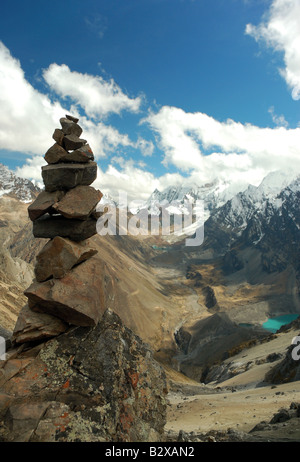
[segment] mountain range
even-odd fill
[[[246,323],[257,328],[270,316],[288,313],[300,312],[299,296],[300,280],[300,214],[299,210],[300,188],[300,175],[273,171],[258,186],[248,185],[235,186],[217,180],[211,184],[170,187],[161,192],[155,190],[144,206],[149,213],[157,213],[155,208],[158,203],[171,204],[170,214],[182,214],[187,202],[194,203],[198,200],[204,201],[204,241],[202,245],[189,247],[185,245],[185,234],[148,236],[94,236],[96,246],[101,247],[100,256],[111,262],[115,272],[122,275],[117,286],[130,307],[123,312],[123,317],[138,334],[154,345],[162,357],[167,353],[168,362],[184,363],[196,353],[193,349],[195,327],[209,316],[217,315],[216,322],[227,326],[220,338],[220,342],[230,327]],[[1,310],[6,313],[5,322],[0,323],[5,329],[12,329],[16,313],[10,319],[8,313],[12,295],[5,295],[8,282],[16,284],[14,291],[18,294],[18,300],[23,301],[23,290],[33,276],[32,267],[36,255],[43,244],[43,240],[33,239],[31,225],[26,212],[28,202],[38,195],[39,190],[31,181],[18,178],[12,171],[0,164],[0,204],[2,233],[1,268],[2,299]],[[241,332],[241,337],[254,335],[254,331]],[[232,339],[233,343],[240,341],[239,334]],[[138,289],[134,289],[136,277]],[[119,315],[123,310],[116,308]],[[150,319],[151,329],[146,322]],[[110,197],[105,200],[114,203]]]
[[[14,197],[25,203],[29,203],[35,198],[37,194],[40,190],[32,181],[19,177],[7,167],[0,163],[0,197],[4,195],[9,195],[10,197]]]
[[[209,394],[209,404],[217,403],[226,414],[234,423],[237,415],[231,416],[236,402],[230,397],[232,387],[239,387],[242,399],[247,401],[250,391],[256,416],[264,416],[277,409],[277,398],[270,394],[267,408],[263,408],[259,389],[269,377],[275,377],[277,383],[294,380],[298,373],[295,364],[285,358],[293,335],[297,335],[299,322],[276,336],[263,327],[264,322],[276,316],[300,314],[300,175],[294,173],[272,172],[257,186],[244,184],[237,187],[217,180],[207,185],[172,186],[163,191],[154,191],[146,203],[129,215],[142,210],[157,216],[160,212],[156,204],[162,204],[172,216],[183,214],[188,210],[187,203],[194,204],[199,200],[204,202],[204,240],[201,245],[186,246],[186,236],[195,232],[197,222],[186,232],[167,235],[96,235],[91,238],[92,244],[98,251],[99,264],[105,262],[104,278],[106,290],[105,299],[108,307],[112,309],[130,329],[150,345],[156,359],[165,369],[171,389],[172,412],[169,416],[171,432],[178,427],[185,406],[189,415],[193,415],[192,401],[197,415],[203,412],[207,423],[213,419],[210,407],[204,410],[202,394]],[[26,299],[23,293],[34,277],[33,269],[36,256],[45,243],[45,239],[34,239],[27,209],[40,190],[31,182],[18,177],[4,165],[0,165],[0,335],[9,338]],[[115,200],[107,195],[102,202],[118,206]],[[186,428],[192,429],[189,419]],[[224,395],[216,396],[221,389]],[[217,419],[222,422],[222,412]],[[244,428],[252,428],[249,422]],[[229,408],[223,407],[226,400]]]

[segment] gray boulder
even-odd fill
[[[33,221],[33,235],[37,238],[52,238],[59,236],[70,239],[76,242],[82,241],[89,238],[97,233],[96,225],[97,221],[93,216],[90,217],[86,220],[69,219],[59,215],[51,216],[45,215]]]
[[[85,164],[67,164],[63,163],[44,166],[42,168],[42,175],[45,186],[45,191],[52,192],[58,190],[62,190],[69,189],[73,188],[79,185],[90,185],[96,179],[97,175],[97,166],[96,162],[89,162]]]

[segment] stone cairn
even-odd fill
[[[60,119],[62,129],[55,129],[53,136],[55,143],[46,153],[44,157],[48,165],[42,167],[42,176],[45,188],[28,208],[29,217],[33,223],[33,235],[37,238],[51,238],[37,256],[35,268],[35,279],[28,289],[24,292],[28,299],[28,305],[24,306],[18,318],[13,335],[13,339],[17,344],[54,336],[66,330],[70,324],[78,326],[92,326],[97,324],[105,310],[103,291],[101,287],[101,270],[98,259],[92,258],[98,251],[90,246],[88,239],[96,233],[97,212],[96,207],[102,196],[101,192],[90,186],[97,177],[97,167],[92,150],[85,140],[80,138],[83,129],[78,125],[79,119],[67,114],[66,117]]]

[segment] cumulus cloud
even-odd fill
[[[93,185],[94,187],[98,187],[103,193],[107,194],[117,200],[119,196],[119,192],[127,192],[128,202],[135,201],[146,201],[155,189],[162,191],[170,186],[179,185],[188,181],[179,173],[167,173],[159,177],[155,177],[151,172],[144,168],[143,162],[135,161],[131,159],[127,160],[120,156],[116,156],[111,159],[113,161],[104,172],[99,165],[97,178]]]
[[[80,124],[84,130],[83,135],[88,141],[94,152],[96,159],[103,158],[120,149],[132,148],[144,155],[151,155],[154,148],[153,143],[140,137],[134,142],[127,134],[120,133],[115,127],[98,120],[91,120],[88,115],[80,116],[78,109],[78,105],[89,107],[91,100],[95,97],[95,112],[97,112],[97,104],[101,105],[99,112],[103,111],[107,114],[113,110],[117,112],[126,109],[134,111],[139,110],[140,98],[132,99],[128,98],[112,81],[105,83],[103,79],[71,72],[67,65],[67,80],[78,83],[79,89],[78,94],[63,93],[63,87],[59,89],[60,94],[71,97],[71,106],[65,108],[58,100],[40,92],[27,81],[20,62],[12,56],[8,48],[0,41],[0,149],[22,152],[27,158],[23,166],[17,169],[17,174],[23,177],[41,181],[41,165],[46,164],[42,157],[53,143],[52,134],[54,129],[59,127],[59,119],[69,113],[80,118]],[[50,79],[53,69],[59,69],[64,71],[64,67],[53,64],[44,74]],[[88,82],[85,92],[90,95],[86,98],[82,87],[85,87],[85,78]],[[67,81],[62,78],[61,85],[67,85]],[[92,96],[89,91],[94,87],[95,92]],[[101,98],[102,94],[106,95],[103,102]],[[94,113],[92,108],[89,113]]]
[[[245,32],[253,37],[257,41],[264,42],[267,46],[272,48],[276,51],[283,52],[285,67],[279,71],[286,81],[292,92],[292,98],[296,100],[300,100],[300,0],[273,0],[265,20],[258,25],[247,24]]]
[[[122,110],[127,110],[131,112],[138,112],[142,101],[141,97],[132,98],[128,97],[114,81],[113,79],[106,81],[100,76],[94,76],[89,74],[85,74],[70,70],[68,66],[64,64],[60,65],[53,63],[49,67],[43,71],[43,77],[50,87],[54,91],[63,98],[69,97],[83,108],[87,116],[92,117],[98,116],[102,117],[110,113],[115,113],[119,114]]]
[[[175,166],[180,170],[188,172],[200,182],[211,181],[218,177],[231,181],[247,181],[257,185],[267,173],[272,171],[292,166],[300,171],[300,128],[288,129],[284,127],[268,128],[263,128],[248,124],[242,124],[229,119],[223,123],[203,113],[187,113],[179,108],[164,106],[156,113],[151,114],[142,121],[148,124],[159,136],[160,147],[165,153],[164,162]]]
[[[119,195],[119,191],[125,191],[128,196],[128,201],[139,200],[146,200],[156,187],[159,187],[159,180],[150,172],[136,166],[133,160],[125,161],[122,159],[114,159],[119,164],[121,164],[118,169],[115,165],[110,164],[105,172],[99,166],[98,171],[97,179],[93,185],[93,186],[98,187],[104,193],[111,195],[113,198],[118,199]]]
[[[65,114],[65,109],[57,102],[52,103],[50,99],[45,95],[37,91],[26,81],[24,73],[18,60],[11,56],[9,51],[1,41],[0,44],[0,103],[1,107],[0,116],[0,148],[30,153],[39,154],[45,150],[49,144],[57,120]]]
[[[45,165],[46,165],[45,161],[43,156],[35,155],[33,157],[29,158],[26,159],[26,163],[22,166],[21,167],[17,167],[15,172],[17,176],[29,179],[35,183],[40,187],[43,188],[43,182],[41,174],[41,167]]]

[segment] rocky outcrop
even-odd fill
[[[223,264],[222,268],[225,274],[231,274],[236,272],[240,270],[244,267],[244,263],[243,262],[239,256],[238,251],[235,249],[231,249],[230,251],[226,252],[222,260],[223,260]]]
[[[290,345],[287,350],[285,357],[278,363],[266,374],[265,381],[271,383],[277,384],[291,382],[300,380],[300,356],[298,353],[294,359],[292,352],[296,345]]]
[[[205,304],[208,309],[210,309],[214,308],[215,310],[219,309],[217,301],[213,287],[207,286],[205,287],[204,287],[202,291],[205,297]]]
[[[164,371],[153,358],[150,349],[132,331],[125,327],[119,317],[108,309],[96,327],[70,327],[68,331],[31,349],[10,353],[11,357],[8,361],[0,363],[0,442],[102,442],[106,441],[123,442],[151,442],[164,440],[164,427],[166,420],[166,381]]]

